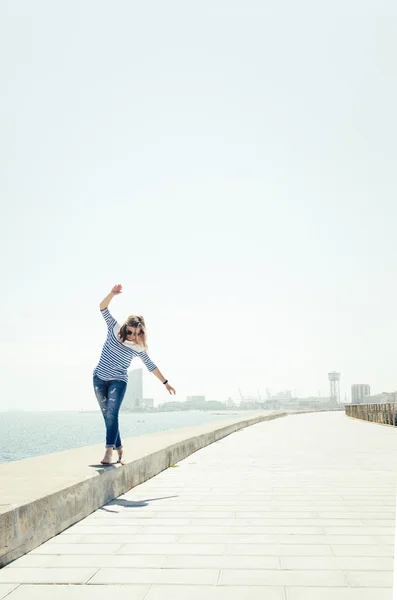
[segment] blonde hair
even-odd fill
[[[139,337],[139,343],[147,350],[148,347],[147,344],[146,327],[144,318],[140,315],[130,315],[121,327],[118,335],[120,339],[120,341],[125,342],[127,338],[127,328],[132,327],[136,328],[136,336]]]

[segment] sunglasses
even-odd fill
[[[133,335],[142,336],[143,331],[142,333],[142,331],[137,334],[132,331],[128,330],[126,331],[127,335]]]

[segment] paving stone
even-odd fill
[[[64,544],[60,545],[58,544],[46,543],[32,551],[31,554],[63,554],[61,555],[70,554],[114,554],[122,548],[122,544]]]
[[[345,573],[351,587],[388,587],[392,588],[393,584],[393,571],[373,571],[347,571]]]
[[[325,535],[341,535],[346,536],[350,535],[357,536],[373,536],[392,535],[394,532],[394,525],[392,524],[387,527],[368,527],[364,526],[360,527],[323,527]]]
[[[143,519],[130,517],[132,518],[113,518],[112,520],[108,519],[94,519],[89,522],[88,518],[73,526],[76,531],[80,531],[80,529],[88,529],[95,528],[95,531],[99,534],[104,533],[101,528],[112,530],[112,533],[120,527],[124,529],[126,533],[133,533],[128,529],[137,527],[139,529],[150,526],[186,526],[191,524],[191,519],[178,519],[174,518],[166,519],[161,519],[157,517],[153,517],[152,519]],[[212,518],[209,522],[213,524]]]
[[[198,526],[193,525],[183,526],[174,525],[170,526],[163,526],[150,526],[141,528],[140,534],[144,535],[151,534],[151,535],[164,534],[192,535],[196,535],[211,534],[209,535],[238,533],[240,532],[235,532],[233,526],[220,526],[216,525]],[[205,542],[207,542],[209,538],[205,537]],[[258,533],[262,533],[259,530]]]
[[[389,571],[393,570],[394,562],[392,558],[378,557],[330,557],[295,557],[287,556],[281,558],[281,565],[283,569],[302,570],[310,569],[331,570],[351,571],[356,570]]]
[[[166,560],[162,568],[170,568],[181,569],[185,568],[192,569],[212,568],[217,569],[280,569],[280,558],[277,556],[200,556],[191,555],[187,556],[169,556]]]
[[[140,554],[183,555],[191,554],[194,555],[223,555],[225,552],[225,544],[212,544],[208,543],[209,544],[131,544],[127,544],[121,547],[118,554]]]
[[[339,545],[331,546],[332,551],[335,556],[340,557],[344,556],[361,557],[394,557],[394,545]]]
[[[130,512],[112,511],[106,511],[102,509],[98,509],[97,511],[82,521],[80,522],[86,524],[94,522],[97,520],[108,520],[110,524],[110,518],[114,522],[114,518],[118,523],[118,520],[135,519],[143,520],[148,519],[153,519],[157,516],[157,512],[146,513],[139,511]],[[175,514],[171,516],[175,518]]]
[[[39,567],[43,567],[47,566],[52,557],[47,555],[37,555],[30,553],[23,556],[4,567],[4,569],[13,568],[24,568],[29,567],[34,568]]]
[[[230,586],[215,587],[203,586],[167,586],[153,585],[146,596],[145,600],[240,600],[285,600],[284,589],[279,587],[272,587],[238,586],[234,587]]]
[[[303,587],[287,587],[286,590],[288,600],[391,600],[391,593],[390,589],[374,588],[363,588],[357,589],[349,588],[345,588]]]
[[[325,587],[329,586],[340,587],[347,585],[346,577],[342,571],[300,570],[302,571],[270,570],[247,570],[240,569],[238,570],[221,570],[219,580],[219,585],[253,585],[290,586],[317,586],[321,585]]]
[[[69,569],[55,568],[10,568],[0,570],[0,583],[45,583],[84,584],[94,575],[97,569],[93,568],[73,568]]]
[[[395,516],[389,515],[391,516],[387,519],[386,519],[384,514],[382,514],[382,519],[373,519],[375,518],[369,519],[367,518],[362,520],[362,525],[365,527],[388,527],[389,529],[388,531],[394,530],[395,526]]]
[[[279,535],[278,540],[280,544],[309,544],[311,543],[316,544],[339,545],[347,544],[348,545],[371,545],[369,544],[377,545],[378,543],[374,536],[356,535],[326,535]]]
[[[60,534],[51,539],[51,543],[54,544],[66,544],[79,543],[81,540],[83,536],[82,534],[70,534],[68,535],[64,534]]]
[[[162,544],[177,543],[179,535],[161,534],[152,535],[148,534],[106,534],[104,535],[93,535],[83,536],[79,542],[79,544],[87,544],[85,543],[101,545],[102,544],[114,544],[118,543],[123,544],[140,544],[144,543],[151,544]]]
[[[119,584],[124,583],[151,584],[155,583],[160,584],[184,584],[207,585],[216,585],[219,574],[219,570],[213,569],[133,569],[108,568],[103,568],[98,571],[90,581],[90,584]]]
[[[63,534],[65,538],[75,537],[70,533],[74,533],[78,532],[80,539],[89,535],[107,535],[109,534],[114,535],[121,534],[125,535],[128,534],[130,535],[139,533],[143,528],[141,524],[136,526],[126,525],[112,525],[108,524],[107,526],[81,526],[77,528],[74,527],[67,531]],[[71,539],[69,543],[73,543]]]
[[[161,555],[100,555],[96,555],[72,555],[46,556],[47,562],[45,566],[50,567],[64,568],[87,567],[95,567],[98,569],[106,567],[125,568],[161,568],[168,557]]]
[[[373,525],[375,517],[374,513],[368,512],[355,512],[357,513],[349,512],[336,512],[333,511],[329,512],[321,512],[316,514],[316,517],[320,519],[332,519],[349,520],[355,518],[361,520],[363,525]],[[392,520],[392,524],[394,527],[394,520],[395,518],[394,511],[392,511],[387,515],[388,521]],[[384,510],[382,508],[382,518],[385,519],[386,518]]]
[[[374,536],[374,537],[378,544],[385,545],[393,545],[395,542],[395,536],[393,535],[382,535],[380,536]]]
[[[3,600],[11,591],[16,589],[17,588],[19,584],[0,584],[0,600]]]
[[[273,545],[253,544],[231,544],[226,546],[225,555],[229,555],[248,556],[252,555],[273,556],[293,555],[312,556],[332,556],[333,554],[330,546],[325,545],[306,544]]]
[[[264,528],[275,527],[282,528],[281,533],[309,533],[314,534],[319,533],[323,533],[322,528],[327,527],[363,527],[363,522],[358,519],[320,519],[315,517],[307,518],[300,517],[290,518],[284,518],[279,515],[276,518],[256,520],[256,525]],[[310,527],[311,531],[307,531]]]
[[[178,543],[193,543],[195,544],[212,542],[210,543],[229,544],[277,544],[278,540],[278,536],[274,534],[273,535],[253,534],[246,535],[242,534],[211,534],[201,535],[195,534],[193,535],[181,535],[179,538]]]
[[[233,517],[233,512],[228,511],[224,511],[214,512],[215,511],[207,512],[200,511],[196,512],[185,512],[181,513],[168,511],[159,511],[158,514],[159,518],[166,519],[171,517],[175,517],[179,514],[181,518],[188,518],[193,520],[198,519],[205,517],[207,519],[217,520],[221,521],[225,519],[229,519]]]
[[[99,585],[27,585],[23,584],[8,596],[6,600],[108,600],[111,598],[125,598],[129,600],[144,600],[150,586],[148,585],[112,585],[111,587]]]

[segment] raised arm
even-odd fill
[[[113,297],[122,293],[122,284],[118,284],[114,286],[113,287],[110,293],[104,298],[100,304],[100,309],[101,311],[107,308]]]

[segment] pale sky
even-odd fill
[[[110,309],[121,323],[129,313],[144,314],[148,327],[150,356],[177,391],[177,401],[188,395],[203,394],[209,399],[238,398],[238,387],[246,395],[291,389],[301,396],[328,394],[327,371],[341,371],[342,399],[353,383],[369,383],[373,393],[397,390],[396,344],[397,104],[397,4],[391,0],[335,0],[331,2],[283,0],[118,1],[90,0],[3,0],[0,5],[0,193],[2,205],[1,276],[2,317],[0,409],[97,409],[91,378],[107,331],[97,306],[115,283],[124,284],[124,295],[114,299]],[[160,382],[147,372],[144,394],[160,403],[170,398]]]

